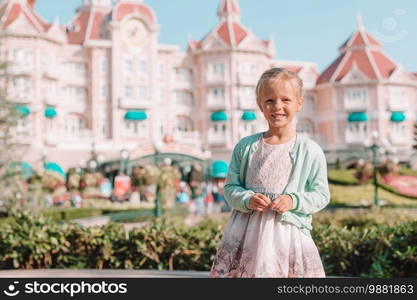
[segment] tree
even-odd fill
[[[6,89],[8,78],[5,64],[0,64],[0,88],[0,211],[6,213],[15,208],[22,205],[22,201],[26,198],[25,185],[25,181],[22,175],[19,164],[21,156],[19,153],[19,148],[16,142],[16,127],[19,119],[24,117],[16,108],[16,104],[8,99],[6,93]]]

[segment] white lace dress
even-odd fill
[[[311,237],[292,224],[280,220],[281,215],[269,208],[263,212],[253,211],[248,214],[233,210],[227,224],[210,272],[210,277],[325,277],[323,266],[316,246]],[[262,193],[273,200],[280,195],[288,182],[292,168],[292,164],[289,152],[295,144],[295,137],[284,144],[274,145],[266,144],[262,137],[259,149],[255,152],[248,168],[246,179],[246,188],[258,193]]]

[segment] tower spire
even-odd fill
[[[218,15],[221,19],[225,19],[232,18],[236,20],[240,20],[240,8],[238,3],[237,0],[222,0],[218,10]]]
[[[363,31],[365,30],[365,26],[364,25],[362,13],[359,11],[357,14],[357,26],[359,31]]]

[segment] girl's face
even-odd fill
[[[268,123],[270,129],[290,129],[295,115],[299,111],[300,111],[304,103],[304,99],[299,94],[295,83],[288,80],[284,80],[276,81],[272,80],[269,84],[266,85],[261,93],[258,103],[259,107]]]

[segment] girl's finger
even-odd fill
[[[268,204],[267,204],[263,198],[259,197],[255,197],[255,201],[256,205],[263,207],[267,207],[270,205]]]
[[[268,197],[262,194],[260,194],[260,198],[269,206],[271,202],[271,201]]]

